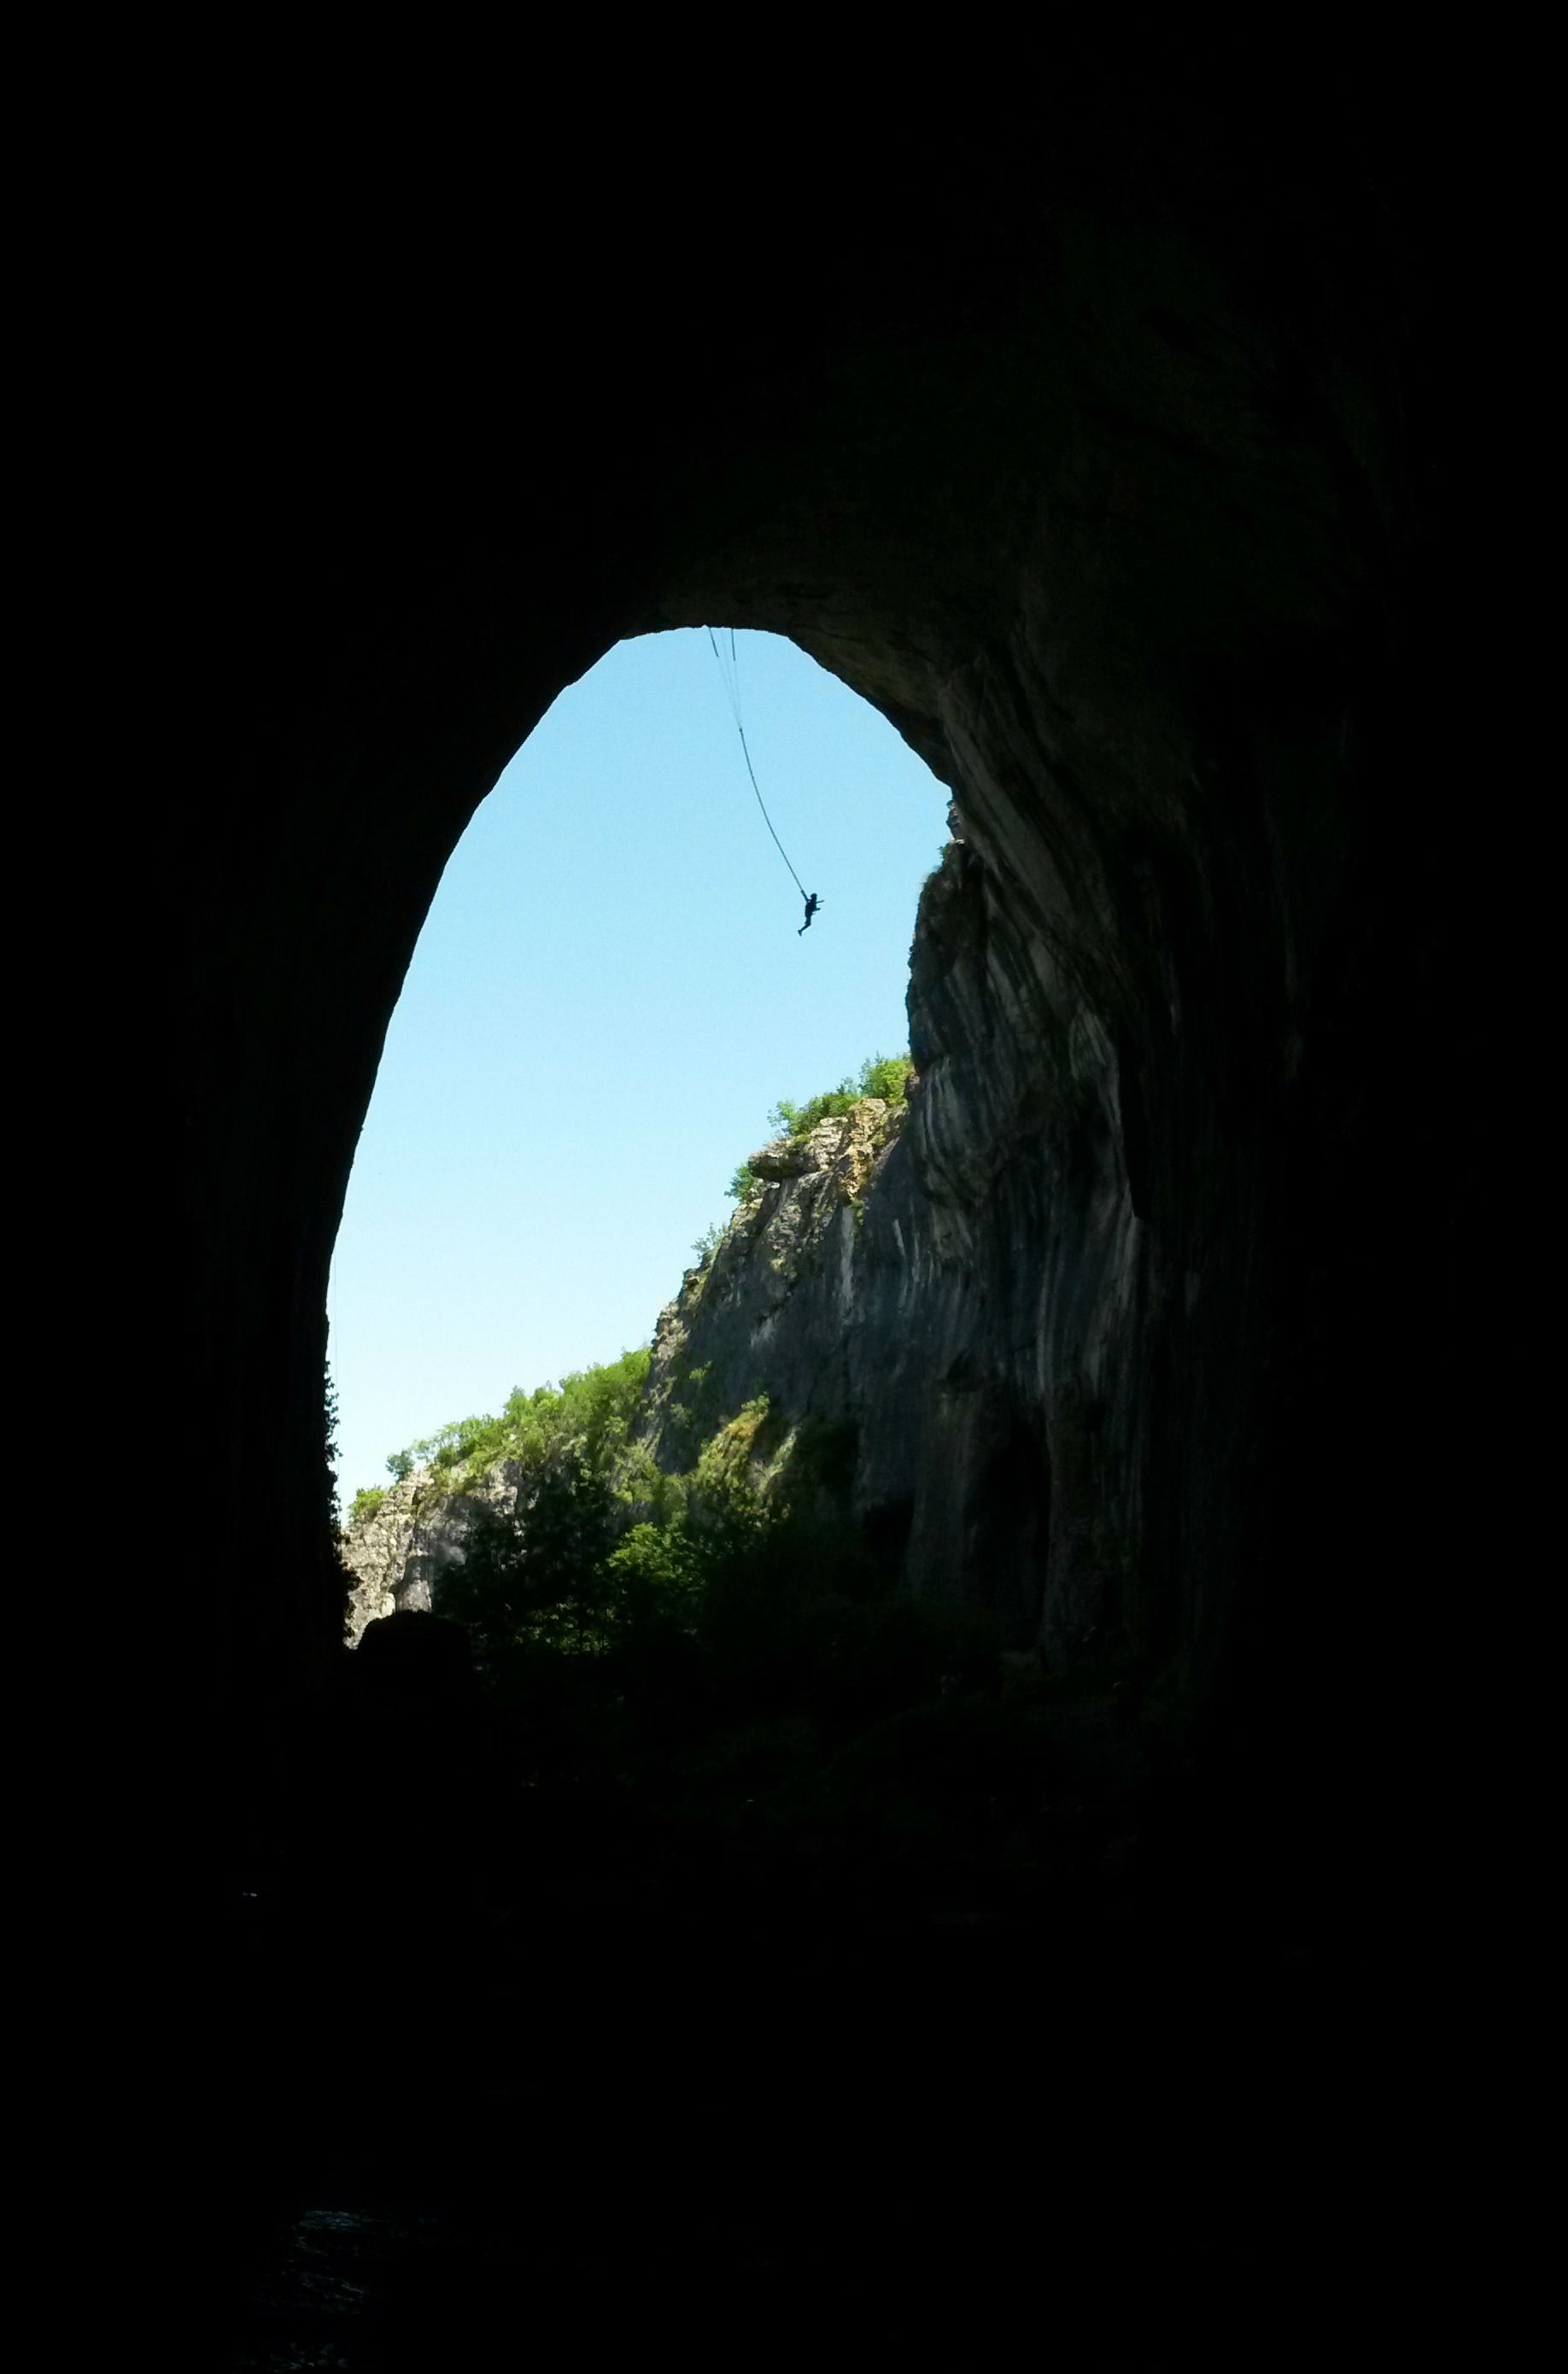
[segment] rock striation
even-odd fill
[[[845,1513],[893,1560],[915,1592],[976,1602],[995,1612],[1011,1646],[1059,1653],[1115,1639],[1144,1646],[1137,1468],[1145,1413],[1138,1359],[1141,1234],[1114,1132],[1095,1118],[1115,1100],[1115,1063],[1103,1039],[1063,996],[1052,969],[1026,962],[980,855],[955,838],[923,892],[913,950],[909,1009],[915,1069],[901,1111],[873,1099],[750,1158],[754,1186],[713,1254],[660,1317],[648,1385],[644,1439],[660,1465],[678,1470],[699,1435],[766,1393],[776,1434],[812,1427],[836,1441]]]

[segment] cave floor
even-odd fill
[[[1122,1801],[1079,1819],[1078,1853],[1043,1871],[1003,1831],[993,1841],[986,1888],[892,1887],[860,1869],[831,1882],[762,1842],[695,1854],[677,1879],[598,1850],[527,1853],[501,1877],[469,1862],[385,1863],[374,1887],[305,1887],[249,1910],[235,1931],[238,1974],[260,2005],[297,2004],[255,2088],[255,2203],[240,2311],[221,2362],[238,2370],[468,2368],[633,2346],[766,2354],[775,2339],[919,2336],[950,2316],[974,2342],[993,2323],[999,2346],[1021,2293],[1043,2301],[1074,2363],[1161,2364],[1178,2336],[1237,2326],[1275,2363],[1287,2362],[1277,2318],[1331,2215],[1323,2187],[1351,2003],[1345,1941],[1287,1889],[1239,1881],[1235,1861],[1195,1853],[1190,1828],[1155,1840]],[[1202,2278],[1197,2229],[1225,2235],[1232,2270],[1219,2289]]]

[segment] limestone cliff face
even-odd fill
[[[995,873],[969,838],[954,837],[923,894],[912,952],[909,1010],[914,1073],[905,1106],[873,1099],[750,1158],[754,1184],[709,1261],[691,1272],[659,1320],[638,1438],[667,1473],[689,1468],[703,1440],[760,1394],[771,1404],[770,1443],[813,1428],[833,1440],[842,1511],[894,1563],[915,1593],[978,1603],[995,1611],[1009,1643],[1062,1659],[1118,1642],[1159,1650],[1149,1622],[1142,1482],[1148,1467],[1148,1397],[1158,1366],[1164,1285],[1149,1261],[1124,1158],[1115,1054],[1076,987],[1020,930]],[[458,1560],[480,1507],[514,1506],[519,1475],[502,1464],[469,1493],[438,1504],[425,1474],[395,1486],[345,1545],[352,1582],[348,1638],[394,1608],[426,1608],[439,1573]],[[1192,1324],[1203,1281],[1187,1277],[1182,1316]]]
[[[389,1488],[372,1515],[349,1525],[342,1537],[339,1555],[349,1579],[346,1630],[347,1644],[355,1647],[369,1623],[401,1610],[429,1611],[434,1584],[448,1568],[461,1562],[475,1521],[484,1510],[513,1508],[519,1487],[518,1470],[504,1462],[483,1475],[471,1490],[443,1498],[435,1498],[430,1472],[421,1468]]]
[[[679,1294],[658,1321],[640,1434],[660,1465],[676,1472],[688,1464],[697,1440],[764,1393],[786,1431],[815,1416],[840,1424],[855,1407],[850,1375],[856,1339],[865,1323],[865,1223],[896,1154],[908,1112],[870,1097],[797,1140],[779,1140],[749,1158],[754,1183],[708,1262],[687,1273]]]
[[[1138,1453],[1143,1420],[1136,1349],[1140,1232],[1116,1146],[1114,1056],[1048,963],[1009,931],[984,863],[956,839],[924,892],[913,954],[909,1012],[916,1072],[907,1109],[896,1114],[874,1100],[751,1159],[757,1184],[713,1254],[661,1317],[649,1381],[645,1439],[662,1465],[680,1467],[698,1430],[763,1393],[784,1428],[822,1423],[851,1449],[846,1510],[899,1563],[915,1592],[978,1601],[995,1609],[1013,1644],[1065,1651],[1139,1628]]]

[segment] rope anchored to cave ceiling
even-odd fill
[[[805,903],[805,921],[798,929],[797,936],[808,929],[822,902],[818,893],[808,894],[774,828],[762,797],[746,738],[739,700],[738,666],[735,629],[728,629],[729,661],[727,671],[717,636],[711,626],[706,629],[735,719],[748,774],[759,806],[771,836]]]

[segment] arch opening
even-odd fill
[[[824,1429],[856,1430],[850,1344],[868,1324],[855,1268],[838,1252],[842,1218],[860,1246],[869,1169],[883,1169],[904,1121],[907,956],[922,883],[941,853],[949,796],[895,735],[806,657],[770,637],[725,638],[772,802],[827,899],[808,940],[792,887],[751,809],[729,701],[707,634],[661,634],[619,646],[555,704],[481,809],[449,864],[400,1001],[360,1147],[334,1263],[332,1346],[350,1592],[349,1639],[394,1607],[421,1608],[479,1509],[509,1505],[543,1449],[542,1383],[654,1349],[658,1374],[620,1451],[602,1447],[626,1527],[643,1502],[631,1484],[644,1457],[678,1475],[745,1406],[768,1398],[790,1463],[806,1428],[819,1469]],[[781,1130],[794,1176],[749,1190],[750,1151]],[[440,1409],[501,1411],[514,1413],[434,1428]],[[766,1113],[785,1088],[829,1093]],[[836,1484],[847,1517],[859,1497],[849,1471]],[[766,1346],[753,1308],[760,1279],[768,1307]],[[852,1137],[851,1177],[827,1175]],[[765,1477],[771,1503],[784,1492],[781,1468]]]
[[[800,934],[801,903],[753,808],[724,687],[704,635],[672,633],[622,644],[557,700],[477,812],[446,867],[395,1011],[356,1158],[333,1264],[333,1348],[344,1495],[385,1481],[384,1455],[457,1415],[496,1407],[506,1393],[647,1344],[706,1232],[730,1216],[732,1173],[771,1133],[766,1116],[782,1095],[802,1099],[905,1044],[908,949],[921,883],[940,855],[947,795],[884,723],[793,648],[756,635],[738,643],[751,735],[775,805],[828,900],[811,935]]]
[[[880,269],[882,237],[776,340],[660,335],[664,289],[637,313],[647,409],[627,421],[624,323],[541,394],[523,469],[515,417],[465,421],[430,466],[428,507],[382,528],[379,486],[287,620],[261,629],[238,707],[258,716],[197,923],[203,1127],[193,1142],[193,1369],[222,1430],[199,1587],[222,1691],[272,1709],[341,1670],[320,1459],[321,1314],[331,1241],[382,1036],[433,886],[471,809],[551,699],[620,637],[721,618],[789,637],[888,716],[955,796],[962,829],[926,901],[905,1206],[888,1210],[889,1272],[915,1281],[913,1319],[875,1380],[885,1471],[867,1507],[890,1555],[943,1568],[937,1515],[1044,1543],[1037,1645],[1098,1707],[1061,1753],[1113,1803],[1127,1780],[1103,1611],[1165,1691],[1153,1713],[1221,1757],[1252,1844],[1230,1867],[1278,1875],[1295,1813],[1339,1839],[1399,1748],[1378,1736],[1395,1660],[1421,1655],[1405,1615],[1412,1572],[1452,1616],[1468,1534],[1434,1465],[1455,1355],[1438,1296],[1473,1189],[1435,1159],[1412,1189],[1412,1150],[1432,1146],[1456,1049],[1479,1044],[1463,1003],[1473,839],[1430,830],[1434,784],[1452,796],[1464,758],[1446,747],[1455,587],[1439,564],[1430,390],[1445,370],[1396,249],[1402,212],[1348,166],[1292,180],[1259,156],[1189,159],[1130,143],[1125,177],[1064,152],[1037,191],[953,190],[951,234]],[[1039,1845],[1003,1786],[964,1798],[965,1838],[1027,1859]],[[1172,1957],[1154,1919],[1108,2024],[1113,2056],[1149,2016],[1146,1974]],[[1050,1952],[1011,1964],[1017,2034],[1051,2030]],[[1064,1849],[1057,1902],[1101,1902],[1126,1862],[1096,1860],[1080,1898]],[[1009,1395],[984,1416],[987,1344],[1001,1314]],[[872,1822],[898,1792],[867,1765],[853,1803]],[[415,1714],[393,1688],[364,1720],[384,1741]],[[991,1439],[996,1463],[965,1499],[966,1461]],[[869,1992],[897,2001],[900,1956],[888,1952]],[[231,1759],[275,1771],[240,1721]],[[766,1796],[777,1736],[749,1740]],[[919,1381],[939,1379],[923,1433]],[[1018,237],[991,239],[993,202]]]
[[[1083,1477],[1083,1522],[1055,1526],[1053,1561],[1091,1538],[1108,1545],[1144,1638],[1184,1660],[1205,1690],[1222,1671],[1235,1597],[1277,1553],[1257,1478],[1280,1451],[1276,1400],[1255,1390],[1279,1331],[1277,1247],[1309,1198],[1318,1119],[1355,1095],[1331,1059],[1309,1063],[1310,1018],[1362,957],[1372,886],[1395,854],[1372,792],[1398,703],[1386,641],[1390,493],[1347,412],[1280,413],[1280,389],[1300,360],[1268,323],[1234,334],[1235,301],[1177,240],[1163,246],[1083,223],[1063,230],[1055,284],[993,333],[990,365],[955,384],[949,358],[867,350],[785,430],[759,429],[761,468],[707,454],[701,503],[647,523],[650,558],[631,595],[523,622],[489,569],[476,607],[406,635],[395,701],[379,669],[348,741],[329,740],[314,763],[334,787],[310,880],[352,868],[355,913],[301,975],[308,1010],[341,1004],[329,1060],[308,1066],[310,1160],[288,1188],[291,1277],[270,1285],[275,1363],[226,1381],[240,1435],[288,1375],[287,1505],[267,1553],[265,1594],[286,1663],[328,1651],[336,1632],[319,1486],[301,1487],[300,1446],[312,1440],[321,1345],[304,1311],[325,1256],[379,1040],[434,884],[469,813],[551,698],[618,635],[721,618],[787,637],[886,715],[957,800],[961,834],[931,905],[914,1134],[937,1219],[926,1287],[957,1350],[976,1312],[1026,1295],[1009,1357],[1030,1406],[1095,1413],[1079,1450],[1053,1472]],[[390,802],[407,827],[395,850],[369,848],[362,820]],[[1378,358],[1355,352],[1338,366],[1376,405]],[[221,1555],[237,1573],[259,1554],[230,1523]]]

